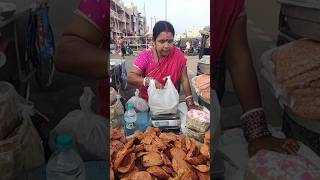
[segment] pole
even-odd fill
[[[126,13],[126,9],[124,7],[123,11],[124,9],[124,13],[125,25],[125,36],[127,36],[127,24]]]
[[[116,12],[116,23],[117,25],[116,30],[117,32],[116,33],[118,37],[119,25],[119,21],[118,20],[119,16],[118,15],[117,4],[115,4]]]
[[[151,30],[153,26],[152,21],[153,18],[152,17],[150,18],[151,22]]]
[[[167,22],[167,0],[165,0],[165,19]]]

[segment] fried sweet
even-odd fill
[[[162,159],[159,153],[155,152],[149,152],[149,153],[143,156],[142,159],[142,163],[144,167],[149,167],[162,165],[163,163]]]

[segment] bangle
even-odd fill
[[[192,95],[188,96],[184,99],[186,100],[193,97],[192,96]]]
[[[146,78],[148,77],[144,77],[143,82],[143,86],[147,87],[146,86],[145,84],[146,82]]]
[[[148,77],[144,77],[143,82],[143,86],[147,87],[147,84],[146,83],[150,84],[149,83],[149,78]],[[147,81],[148,81],[148,82],[147,83]]]
[[[255,139],[264,136],[270,136],[271,134],[269,130],[268,131],[268,126],[266,121],[264,109],[262,108],[255,108],[243,114],[240,118],[240,119],[242,122],[243,127],[244,135],[247,141],[250,142]]]
[[[192,105],[194,105],[193,99],[192,96],[185,99],[186,100],[186,104],[188,107]]]

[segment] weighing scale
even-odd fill
[[[175,113],[177,114],[168,114],[152,115],[152,113],[150,117],[153,127],[157,127],[161,129],[179,129],[181,124],[180,115],[179,117],[179,112]]]

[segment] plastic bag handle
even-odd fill
[[[166,77],[167,81],[164,88],[166,89],[166,88],[170,87],[174,87],[175,88],[173,83],[171,79],[171,76],[169,75],[167,76]]]
[[[150,82],[149,87],[156,89],[155,82],[155,80],[154,79],[150,79]]]
[[[87,112],[91,112],[91,110],[92,100],[95,95],[94,94],[90,87],[84,87],[84,89],[83,93],[80,98],[80,106],[82,111]]]

